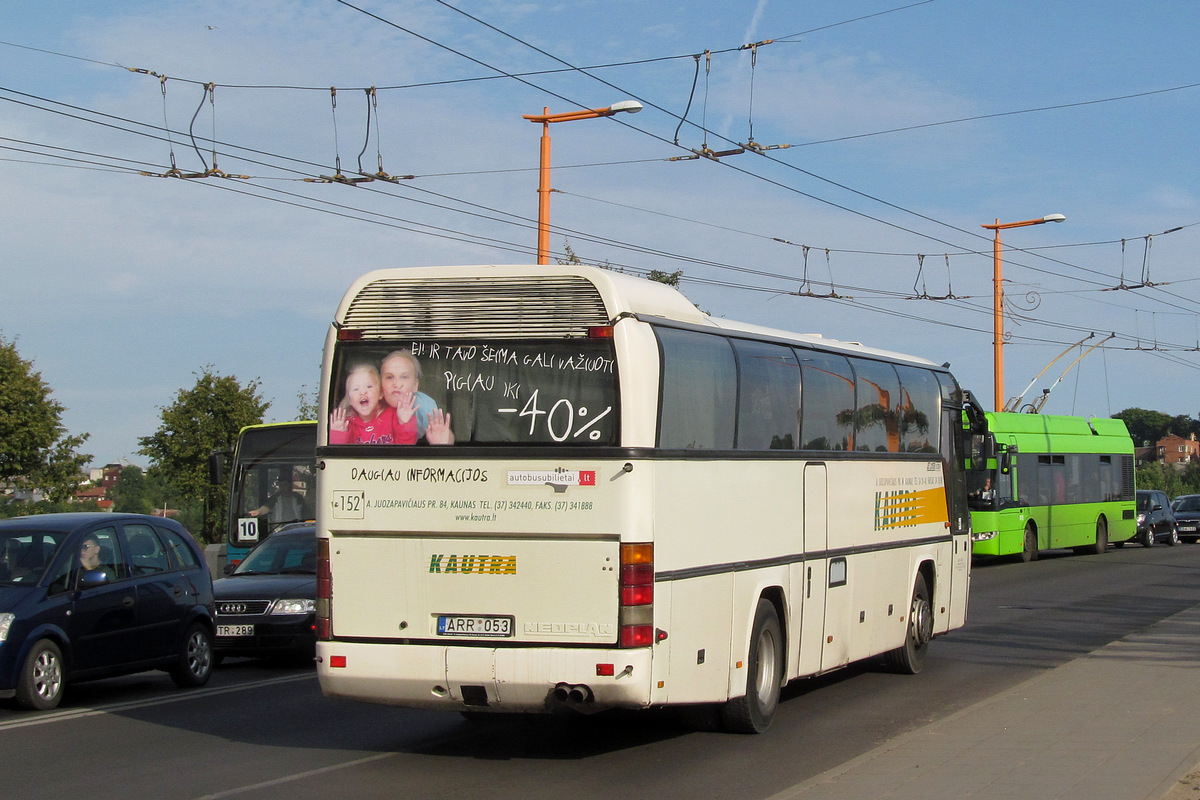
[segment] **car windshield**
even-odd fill
[[[1185,498],[1178,498],[1175,502],[1175,511],[1200,511],[1200,494],[1190,494]]]
[[[1154,495],[1148,491],[1144,493],[1139,491],[1137,494],[1136,503],[1136,507],[1138,511],[1145,512],[1150,510],[1155,499]]]
[[[0,531],[0,584],[34,584],[39,581],[68,534],[52,531],[24,531],[20,529]]]
[[[313,531],[299,533],[281,533],[273,535],[249,553],[232,574],[236,575],[259,574],[316,574],[316,539]]]

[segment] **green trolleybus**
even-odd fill
[[[317,425],[313,420],[251,425],[240,430],[228,469],[230,488],[224,528],[228,563],[237,565],[250,549],[285,524],[313,520],[314,470]],[[212,471],[214,481],[220,482],[224,464],[220,454],[216,454]]]
[[[1123,421],[1118,419],[997,412],[985,413],[987,430],[974,436],[968,476],[974,556],[1018,555],[1026,562],[1036,559],[1040,550],[1070,547],[1078,553],[1104,553],[1108,543],[1121,543],[1135,536],[1136,527],[1133,442]]]

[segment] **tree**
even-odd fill
[[[1169,432],[1184,438],[1189,438],[1194,435],[1200,436],[1200,421],[1186,415],[1177,415],[1173,417],[1169,426]]]
[[[1186,466],[1181,474],[1182,489],[1183,493],[1195,494],[1200,493],[1200,462],[1190,461]]]
[[[29,488],[42,490],[54,502],[66,501],[74,492],[92,455],[78,453],[77,449],[87,440],[88,434],[69,436],[60,418],[65,408],[51,397],[51,389],[33,369],[32,362],[21,358],[16,348],[16,342],[0,337],[0,481],[18,481]]]
[[[1128,408],[1112,416],[1124,421],[1136,446],[1142,446],[1155,443],[1166,436],[1172,424],[1172,417],[1165,413],[1137,408]]]
[[[1180,472],[1169,466],[1164,465],[1160,462],[1152,462],[1136,468],[1135,483],[1138,489],[1154,489],[1161,490],[1171,497],[1184,493],[1183,482]]]
[[[197,376],[196,384],[190,389],[181,389],[172,404],[161,409],[162,424],[153,435],[139,438],[140,452],[153,460],[152,468],[176,493],[171,498],[177,504],[188,502],[202,505],[205,512],[200,537],[209,542],[218,541],[217,526],[227,493],[226,486],[211,487],[208,478],[208,460],[211,453],[220,450],[232,450],[238,433],[243,426],[260,423],[271,402],[264,401],[258,391],[260,383],[256,378],[243,386],[235,376],[219,376],[209,364]]]
[[[314,420],[318,419],[318,395],[316,391],[310,391],[305,383],[298,392],[297,397],[297,412],[296,421],[301,421]]]
[[[678,270],[672,273],[651,269],[647,275],[647,279],[662,283],[677,289],[680,289],[680,280],[683,274],[683,270]]]
[[[145,474],[140,468],[134,465],[129,465],[122,469],[120,475],[111,492],[111,498],[114,502],[114,511],[148,514],[152,512],[154,505],[149,494],[149,488]]]

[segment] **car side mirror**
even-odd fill
[[[238,565],[234,563],[227,563],[223,568],[223,574],[227,576],[232,574]]]
[[[106,572],[102,570],[97,569],[95,570],[86,570],[81,574],[79,582],[79,588],[83,589],[92,588],[105,585],[109,582],[109,578]]]

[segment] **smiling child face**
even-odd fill
[[[417,393],[419,382],[416,366],[411,358],[401,355],[391,355],[384,359],[381,367],[383,390],[383,397],[388,404],[394,407],[398,405],[402,395]]]
[[[348,403],[353,411],[361,418],[365,420],[373,418],[377,412],[382,395],[378,379],[372,368],[359,368],[350,373],[346,383]]]

